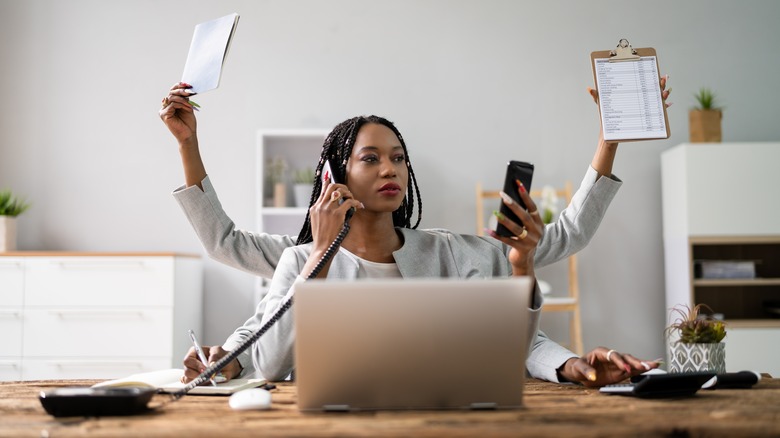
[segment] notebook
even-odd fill
[[[171,393],[182,389],[185,385],[180,380],[184,371],[180,368],[175,368],[135,374],[119,379],[103,381],[92,386],[93,388],[108,387],[149,387],[158,389],[161,392]],[[260,386],[266,383],[266,379],[256,378],[247,378],[245,379],[232,379],[228,381],[214,385],[206,384],[195,387],[187,393],[193,395],[230,395],[240,390]]]
[[[412,409],[492,409],[521,407],[527,354],[529,350],[529,307],[533,283],[526,276],[502,279],[460,280],[454,279],[393,279],[353,281],[312,280],[296,285],[293,309],[296,334],[295,352],[296,368],[295,374],[299,409],[305,411],[344,411]]]

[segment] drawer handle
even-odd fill
[[[0,269],[20,269],[23,267],[22,263],[18,262],[0,262]]]
[[[19,363],[17,362],[8,362],[0,361],[0,367],[18,369],[19,367]]]
[[[143,319],[145,315],[143,311],[124,311],[102,310],[98,311],[96,310],[58,310],[48,312],[63,319],[68,318],[101,318],[99,319],[123,317],[126,318]]]
[[[21,312],[17,311],[0,311],[0,317],[6,317],[13,318],[17,319],[21,317]]]

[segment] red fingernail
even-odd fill
[[[329,173],[330,172],[326,171],[324,177],[327,180],[329,180]]]
[[[524,186],[520,180],[516,180],[516,183],[520,191],[524,193],[526,192],[526,190]]]
[[[627,373],[631,373],[631,367],[627,364],[625,364],[624,367],[625,368]]]

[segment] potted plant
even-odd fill
[[[18,198],[9,190],[0,191],[0,252],[8,252],[16,250],[16,217],[24,212],[29,208],[30,204]]]
[[[704,304],[698,304],[692,308],[688,305],[675,307],[672,312],[677,314],[678,318],[666,328],[666,335],[667,339],[671,338],[676,335],[677,339],[670,343],[670,372],[707,371],[713,371],[719,373],[725,373],[725,344],[721,342],[726,335],[725,322],[701,313],[702,309],[713,310]]]
[[[315,177],[313,168],[305,168],[303,169],[299,169],[294,172],[293,179],[294,185],[293,185],[295,204],[298,207],[308,208],[310,202],[313,189],[313,182]]]
[[[721,142],[722,138],[721,126],[722,116],[722,108],[717,106],[715,100],[715,94],[708,88],[701,88],[694,96],[698,105],[689,111],[689,119],[690,142],[694,143],[711,142]]]
[[[288,165],[285,159],[281,156],[277,156],[273,159],[268,161],[267,166],[267,172],[269,184],[271,188],[271,205],[274,207],[287,207],[287,173]]]

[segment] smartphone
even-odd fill
[[[530,163],[519,161],[510,161],[507,166],[506,174],[504,184],[503,191],[513,199],[517,204],[526,210],[526,206],[520,198],[518,191],[517,180],[521,181],[527,192],[530,191],[531,187],[534,165]],[[514,212],[502,202],[501,202],[499,211],[507,218],[522,226],[522,222]],[[498,223],[496,231],[497,234],[504,237],[510,237],[516,234],[509,230],[500,223]]]

